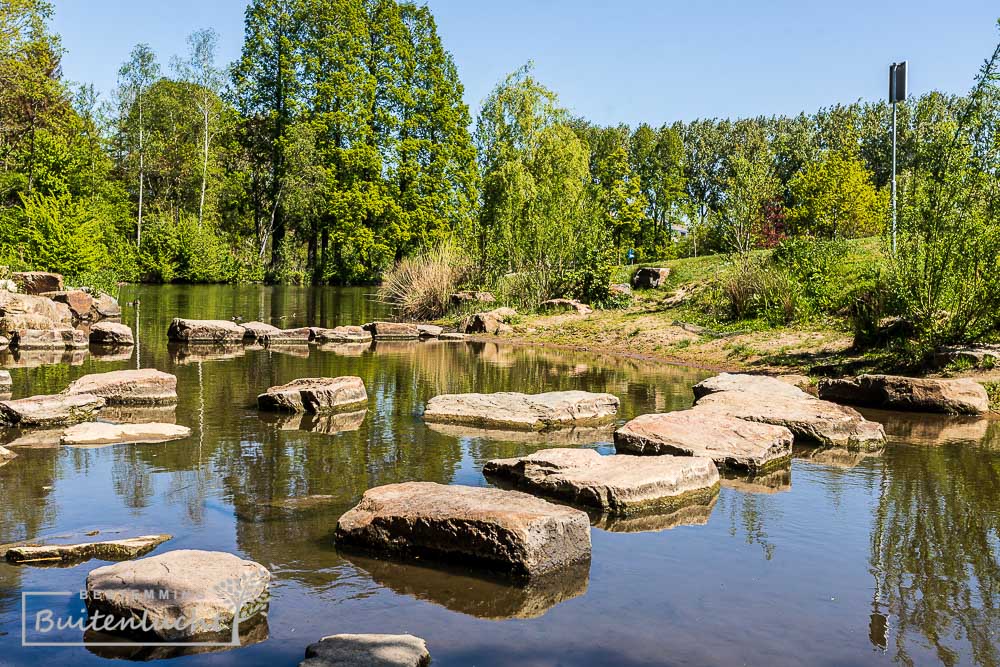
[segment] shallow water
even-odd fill
[[[131,355],[108,359],[87,355],[0,355],[0,365],[13,369],[15,397],[59,391],[80,374],[152,366],[178,375],[180,403],[169,418],[194,429],[191,438],[166,444],[77,449],[58,447],[58,432],[6,433],[0,442],[16,441],[18,458],[0,469],[0,542],[45,538],[81,541],[94,529],[106,538],[165,532],[175,536],[154,553],[185,547],[229,551],[262,563],[274,573],[266,640],[231,651],[173,658],[171,664],[298,665],[306,645],[325,635],[343,632],[408,632],[426,639],[436,665],[516,665],[921,664],[1000,664],[1000,433],[993,422],[871,412],[891,433],[891,442],[880,455],[864,456],[833,450],[797,449],[791,468],[756,480],[727,480],[713,505],[625,521],[594,520],[592,566],[541,588],[514,588],[459,572],[338,555],[332,536],[337,517],[372,486],[407,480],[483,485],[482,464],[491,458],[522,455],[549,444],[613,450],[609,430],[586,430],[544,438],[425,426],[420,417],[425,400],[442,392],[580,389],[612,392],[622,399],[619,424],[638,414],[684,408],[692,402],[690,386],[708,374],[701,370],[565,351],[485,343],[402,343],[299,349],[294,353],[236,348],[208,355],[167,345],[165,331],[171,317],[263,319],[284,326],[358,324],[385,313],[360,290],[188,286],[126,288],[123,320],[137,328],[139,344]],[[0,562],[0,665],[107,663],[86,648],[21,647],[21,592],[78,591],[99,560],[64,568],[17,567]],[[364,377],[370,399],[368,414],[331,423],[262,419],[253,406],[257,392],[297,377],[350,374]],[[282,508],[280,500],[317,493],[331,497],[314,505]]]

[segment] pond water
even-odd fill
[[[613,453],[610,429],[536,438],[428,427],[420,418],[424,402],[439,393],[581,389],[612,392],[623,399],[618,424],[642,413],[686,408],[692,403],[691,385],[710,374],[702,370],[591,354],[491,343],[402,343],[299,349],[296,353],[236,348],[210,355],[168,346],[165,333],[171,317],[260,319],[284,326],[359,324],[386,314],[362,289],[167,286],[125,288],[123,320],[137,329],[139,345],[130,355],[108,358],[86,355],[3,355],[0,364],[12,370],[15,397],[57,392],[81,374],[151,366],[177,375],[180,402],[169,418],[194,429],[190,438],[165,444],[78,449],[58,447],[58,432],[6,433],[0,441],[16,445],[18,457],[0,469],[0,543],[24,539],[81,541],[94,529],[106,538],[168,532],[175,537],[153,553],[184,547],[228,551],[261,563],[274,573],[266,637],[236,650],[171,658],[176,664],[297,666],[306,645],[325,635],[344,632],[411,633],[426,639],[436,666],[815,664],[1000,664],[1000,430],[990,421],[871,412],[890,432],[890,444],[877,456],[801,448],[788,469],[757,479],[727,480],[714,504],[669,515],[614,522],[595,519],[591,568],[541,589],[510,587],[460,572],[339,555],[332,539],[336,520],[371,487],[410,479],[483,486],[482,465],[491,458],[524,455],[546,445],[577,446]],[[25,591],[78,591],[99,560],[63,568],[18,567],[0,562],[0,665],[99,664],[114,656],[80,647],[21,647],[21,594]],[[298,377],[360,375],[371,398],[364,420],[337,424],[261,419],[253,403],[259,391]],[[317,494],[331,497],[313,506],[281,507],[280,500]]]

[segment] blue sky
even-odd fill
[[[528,60],[534,60],[538,79],[557,92],[563,104],[576,114],[602,124],[650,122],[654,124],[705,117],[739,117],[812,111],[833,103],[884,97],[889,62],[909,60],[911,93],[935,89],[956,93],[968,91],[976,70],[1000,37],[996,25],[1000,7],[995,0],[912,1],[848,0],[774,0],[769,2],[644,0],[595,2],[588,0],[429,0],[445,45],[454,55],[473,113],[499,79]],[[245,0],[56,0],[54,26],[67,50],[62,67],[69,80],[91,82],[104,92],[113,88],[118,68],[136,42],[150,43],[165,68],[171,56],[184,50],[186,35],[199,28],[214,27],[220,36],[222,60],[236,59],[241,48]]]

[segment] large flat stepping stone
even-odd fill
[[[307,647],[304,660],[299,663],[299,667],[425,667],[430,664],[431,659],[424,640],[411,635],[363,634],[340,634],[328,636]]]
[[[301,328],[285,330],[263,322],[250,322],[242,324],[245,331],[244,340],[266,344],[307,344],[311,338],[311,332],[309,328]]]
[[[100,422],[86,422],[69,427],[60,438],[61,444],[75,447],[104,446],[114,444],[160,443],[183,438],[190,436],[191,428],[169,423],[119,424]]]
[[[530,395],[516,392],[452,394],[436,396],[428,402],[424,414],[425,421],[511,429],[541,430],[549,427],[596,425],[611,421],[617,413],[620,400],[612,394],[577,391],[562,391]]]
[[[97,346],[118,347],[129,347],[134,345],[134,336],[130,327],[124,324],[116,322],[97,322],[91,326],[90,330],[89,339],[90,343]]]
[[[23,427],[34,427],[77,423],[91,419],[105,404],[105,399],[90,394],[58,395],[42,395],[14,400],[0,401],[0,424],[4,424]]]
[[[419,339],[421,334],[417,325],[406,323],[376,321],[364,325],[364,329],[370,333],[375,340],[402,340]]]
[[[8,548],[3,556],[8,561],[14,563],[40,565],[83,561],[95,558],[108,561],[121,561],[140,557],[152,551],[159,545],[173,538],[168,533],[158,535],[148,535],[125,539],[66,544],[47,545],[27,544],[18,545]]]
[[[709,457],[721,469],[752,472],[783,464],[792,456],[793,434],[785,427],[759,423],[699,410],[685,410],[672,412],[640,415],[616,431],[614,437],[617,451],[625,454]]]
[[[332,328],[313,328],[313,340],[320,344],[331,343],[370,343],[373,337],[370,332],[359,326],[340,326]]]
[[[333,378],[301,378],[285,384],[269,388],[265,393],[259,395],[257,400],[259,409],[283,412],[299,412],[320,413],[344,411],[356,411],[362,407],[367,407],[367,394],[362,378],[354,376],[345,376]]]
[[[778,396],[796,399],[808,399],[813,397],[792,383],[775,377],[761,375],[722,373],[695,384],[692,389],[696,399],[712,394],[730,391],[737,391],[766,396]]]
[[[191,343],[214,343],[241,342],[247,333],[244,327],[231,321],[225,320],[199,320],[179,318],[175,318],[168,327],[168,339],[172,341]]]
[[[402,558],[425,557],[471,563],[520,578],[546,575],[589,559],[591,551],[589,518],[583,511],[555,504],[524,493],[493,488],[444,485],[428,482],[410,482],[377,487],[367,491],[358,505],[340,517],[336,530],[337,548],[356,548],[376,554]]]
[[[66,391],[68,395],[89,394],[102,397],[110,405],[169,405],[177,402],[177,376],[154,369],[132,369],[85,375],[70,384]]]
[[[199,640],[230,635],[236,608],[241,609],[239,621],[241,629],[262,620],[261,612],[266,610],[270,578],[268,570],[260,564],[223,552],[195,550],[175,550],[156,556],[101,567],[91,571],[86,580],[87,608],[92,614],[96,611],[110,615],[119,622],[146,614],[152,621],[151,633],[164,641]],[[136,591],[153,591],[152,595],[135,595]],[[177,623],[185,618],[188,623]]]
[[[83,349],[88,346],[88,337],[83,331],[68,327],[56,326],[51,328],[39,329],[18,329],[12,332],[10,347],[15,349],[28,351],[37,350]]]
[[[652,458],[620,455],[604,456],[591,449],[560,449],[543,450],[525,457],[489,460],[482,469],[485,475],[508,480],[527,491],[549,496],[615,514],[631,514],[649,510],[673,509],[684,504],[705,501],[718,491],[720,480],[718,470],[710,458],[686,456],[663,456]]]
[[[969,379],[916,378],[900,376],[873,374],[866,374],[854,378],[824,379],[819,382],[819,398],[842,403],[887,409],[952,414],[981,415],[989,412],[989,397],[984,387],[979,382]]]

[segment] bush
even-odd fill
[[[199,225],[195,216],[182,216],[178,221],[151,216],[146,225],[140,256],[142,271],[146,279],[166,283],[177,281],[199,283],[230,282],[236,273],[235,262],[225,241],[219,237],[213,226],[209,224]]]
[[[749,260],[737,264],[733,270],[720,280],[719,290],[729,318],[736,320],[763,319],[773,325],[788,324],[798,319],[804,308],[801,286],[786,272],[760,261]]]
[[[450,244],[443,244],[415,256],[403,259],[387,272],[378,291],[380,300],[393,306],[403,317],[420,320],[433,319],[443,316],[449,308],[451,295],[470,273],[470,265],[467,258]]]
[[[36,193],[22,197],[24,209],[24,224],[20,234],[22,246],[28,251],[25,259],[33,268],[70,275],[74,275],[99,270],[110,264],[101,221],[94,213],[86,201],[75,200],[66,194],[58,197]]]

